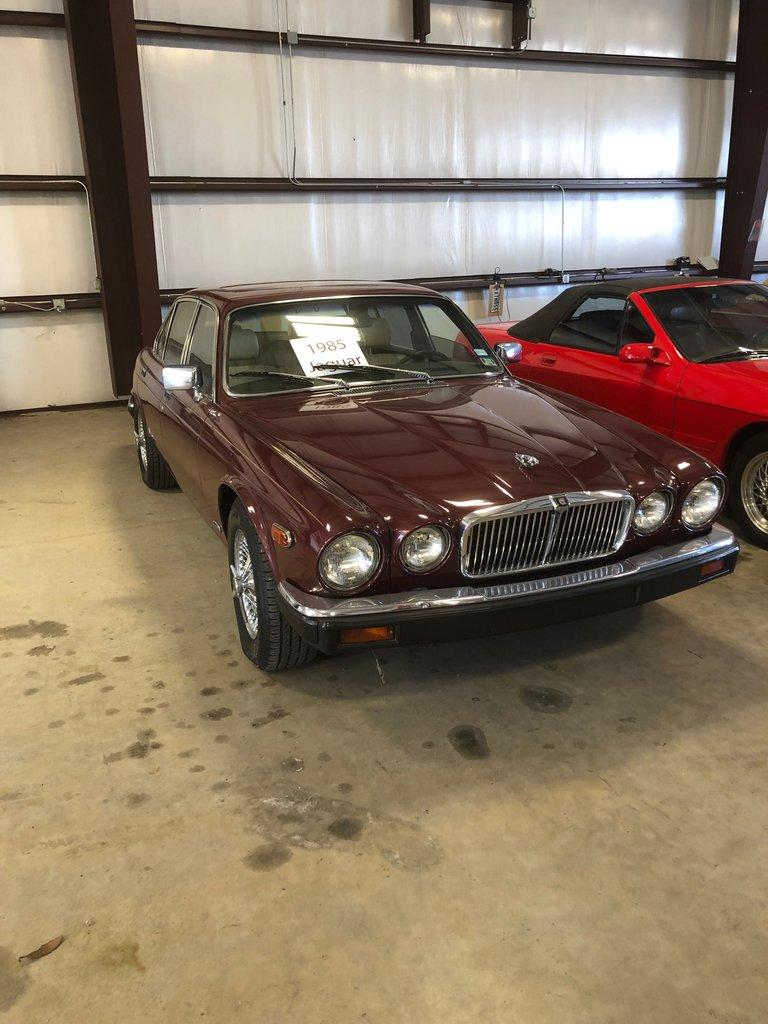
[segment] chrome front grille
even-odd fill
[[[471,514],[464,519],[461,546],[462,570],[465,575],[476,578],[532,571],[542,568],[582,562],[605,557],[618,551],[626,537],[634,507],[633,498],[627,492],[578,492],[559,495],[551,495]]]

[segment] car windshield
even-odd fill
[[[754,284],[716,284],[643,293],[643,297],[680,351],[688,360],[698,363],[719,362],[768,357],[768,289]]]
[[[321,299],[240,308],[230,315],[225,361],[225,378],[228,390],[235,395],[250,395],[319,387],[353,388],[402,384],[430,384],[439,378],[496,374],[503,372],[487,343],[448,301],[401,297],[362,297],[343,299]]]

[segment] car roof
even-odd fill
[[[654,290],[682,288],[728,283],[752,283],[748,282],[735,282],[731,279],[704,277],[692,277],[671,274],[656,276],[647,275],[627,278],[620,280],[597,281],[576,285],[566,289],[539,310],[514,325],[513,331],[514,337],[533,341],[543,338],[548,338],[554,328],[580,301],[596,294],[626,299],[633,294],[640,294]]]
[[[185,294],[207,299],[222,308],[232,309],[244,306],[294,300],[360,296],[407,295],[443,298],[435,291],[419,286],[387,281],[311,280],[238,284],[195,289]]]

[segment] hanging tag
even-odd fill
[[[504,297],[505,287],[502,281],[498,280],[494,280],[491,284],[489,290],[488,313],[488,317],[501,317],[504,306]]]

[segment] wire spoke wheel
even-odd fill
[[[233,563],[230,567],[234,597],[238,600],[245,625],[251,639],[257,639],[259,624],[258,602],[253,564],[250,550],[246,536],[242,529],[238,528],[235,534],[233,548]]]
[[[764,534],[768,535],[768,452],[763,452],[752,458],[744,468],[740,487],[743,506],[750,521],[756,529]]]
[[[137,419],[137,426],[135,432],[136,443],[142,467],[146,472],[148,464],[147,441],[145,429],[142,416],[138,414]]]

